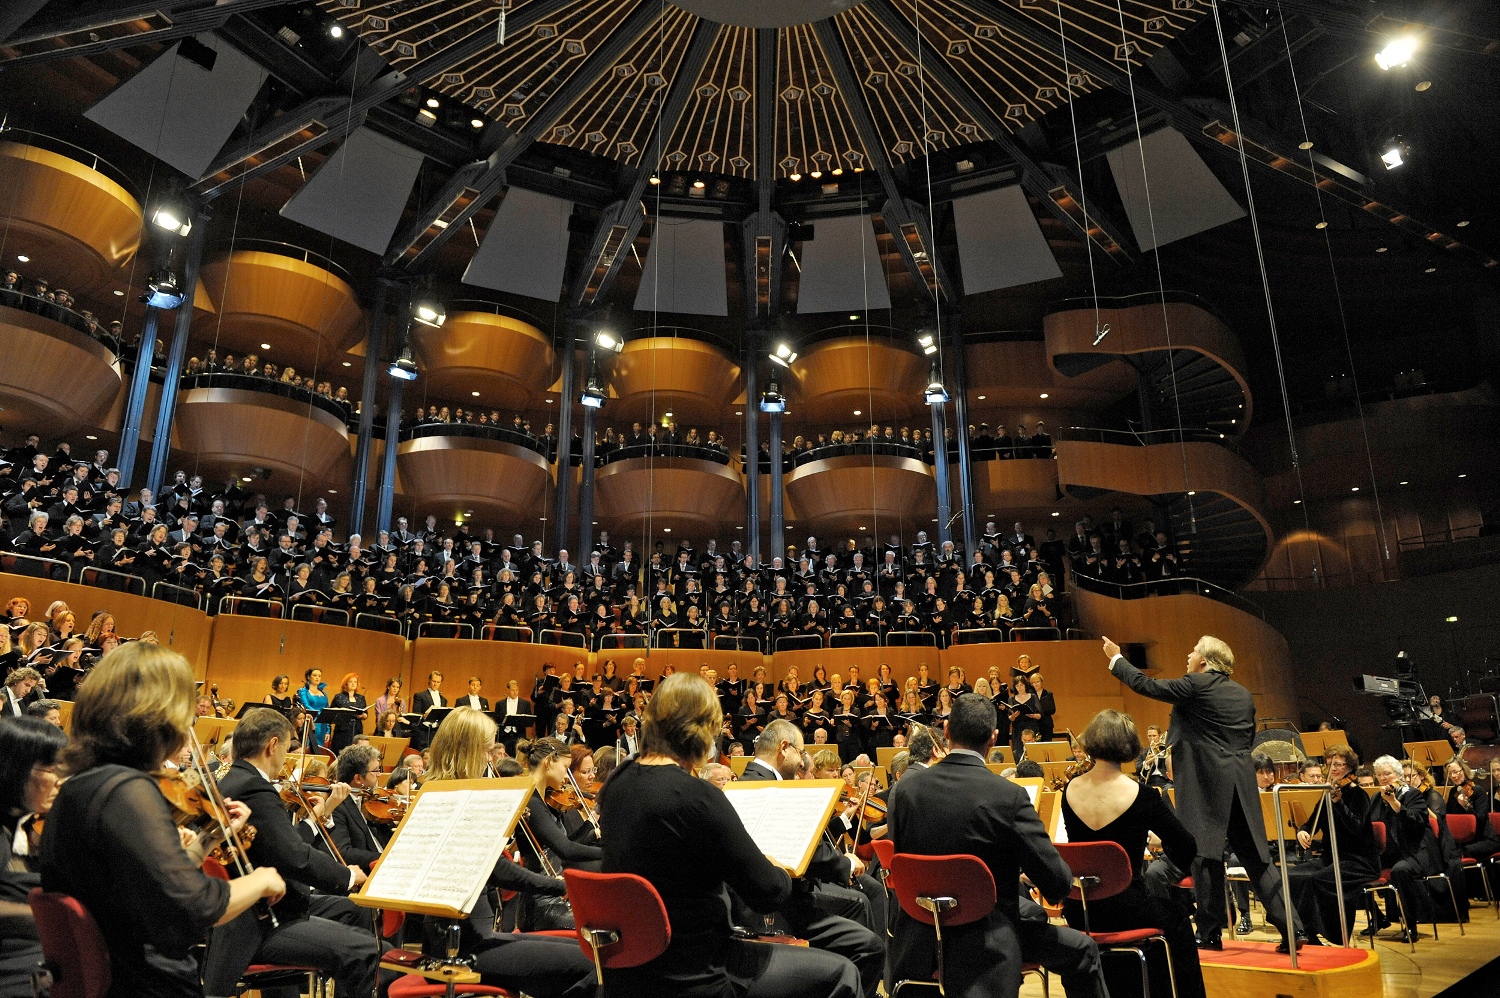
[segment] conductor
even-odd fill
[[[1167,737],[1173,764],[1178,818],[1197,840],[1198,852],[1191,869],[1197,904],[1197,932],[1199,948],[1222,949],[1221,934],[1225,926],[1223,855],[1227,844],[1241,861],[1264,904],[1267,917],[1283,936],[1279,951],[1286,952],[1288,946],[1280,881],[1270,863],[1250,754],[1255,731],[1255,706],[1251,692],[1231,679],[1234,655],[1225,641],[1204,635],[1188,655],[1186,676],[1168,680],[1151,679],[1124,658],[1119,645],[1105,636],[1102,643],[1112,673],[1139,695],[1174,705]],[[1296,925],[1299,946],[1303,943],[1300,919]]]

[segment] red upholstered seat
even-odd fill
[[[1089,921],[1088,905],[1121,894],[1131,885],[1133,870],[1129,856],[1121,844],[1110,841],[1058,844],[1057,849],[1075,877],[1070,897],[1082,902],[1086,929]],[[1142,927],[1137,929],[1109,932],[1088,932],[1103,952],[1134,952],[1140,963],[1143,994],[1150,994],[1149,971],[1144,948],[1146,944],[1159,943],[1166,951],[1170,962],[1170,945],[1158,927]],[[1174,977],[1171,982],[1172,991],[1175,998],[1176,985]]]
[[[46,963],[54,978],[51,994],[56,998],[101,998],[110,988],[112,979],[108,950],[96,923],[82,903],[71,896],[35,888],[29,893],[29,902],[36,924]]]
[[[642,877],[631,874],[607,874],[568,869],[563,872],[569,900],[572,904],[580,947],[595,965],[598,993],[602,997],[605,991],[604,970],[641,966],[662,954],[671,941],[671,926],[663,901],[653,885]]]
[[[417,974],[407,974],[397,979],[390,984],[388,991],[389,998],[424,998],[424,996],[441,996],[447,993],[447,984],[429,980]],[[502,988],[478,984],[456,984],[454,988],[454,994],[461,995],[503,996],[503,998],[513,998],[513,993]]]
[[[1139,943],[1155,939],[1160,937],[1160,932],[1152,927],[1114,932],[1096,932],[1090,934],[1099,946],[1121,946]]]
[[[931,856],[895,853],[892,843],[887,884],[894,889],[902,911],[915,920],[934,927],[937,942],[936,965],[932,979],[928,981],[906,980],[897,982],[891,998],[897,998],[905,987],[937,985],[941,993],[945,989],[943,929],[979,921],[989,916],[996,904],[997,896],[993,875],[983,861],[972,855]]]

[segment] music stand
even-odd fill
[[[453,707],[435,707],[429,709],[425,717],[417,715],[418,720],[434,732],[444,719],[453,712]]]
[[[369,737],[372,745],[381,752],[381,764],[383,771],[389,772],[398,766],[405,755],[411,739],[388,736],[371,735]]]
[[[208,748],[216,747],[224,738],[231,737],[234,729],[238,723],[236,719],[212,717],[205,716],[196,718],[194,724],[194,731],[201,745]]]
[[[512,733],[520,734],[533,727],[537,721],[537,715],[524,713],[508,714],[498,711],[493,711],[489,714],[496,723],[502,734],[506,734],[508,729],[514,729]]]
[[[367,712],[347,707],[325,707],[315,717],[315,724],[335,727],[353,723],[358,715]]]
[[[263,702],[253,701],[242,703],[235,715],[235,720],[242,720],[250,710],[257,709],[265,709],[276,710],[272,706]],[[285,714],[285,711],[278,711]]]

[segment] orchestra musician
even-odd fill
[[[651,882],[664,901],[673,934],[664,953],[640,966],[609,971],[610,998],[807,998],[853,998],[860,993],[860,974],[849,960],[821,950],[748,941],[735,936],[729,915],[728,889],[755,911],[775,911],[790,899],[793,879],[761,853],[722,791],[692,774],[711,753],[722,726],[722,712],[715,691],[697,675],[679,672],[663,680],[644,710],[641,755],[621,762],[600,793],[601,810],[608,815],[602,869],[608,873],[633,873]]]
[[[997,737],[996,709],[989,699],[966,693],[958,698],[944,727],[949,753],[926,770],[911,765],[889,794],[888,823],[898,853],[978,856],[989,868],[995,880],[997,904],[985,919],[944,930],[946,993],[964,998],[1014,998],[1019,989],[1023,960],[1041,963],[1060,975],[1069,998],[1107,997],[1097,946],[1086,934],[1020,915],[1020,872],[1048,898],[1065,898],[1071,887],[1071,874],[1053,846],[1024,789],[990,772],[984,762]],[[934,935],[930,926],[919,924],[902,910],[897,914],[889,972],[894,979],[930,980],[936,963]]]
[[[1372,803],[1371,820],[1385,822],[1387,845],[1381,860],[1382,867],[1391,871],[1390,878],[1399,895],[1410,929],[1399,940],[1405,942],[1415,941],[1417,934],[1415,927],[1420,921],[1431,921],[1432,902],[1423,879],[1442,870],[1442,856],[1438,842],[1429,825],[1426,795],[1416,788],[1406,785],[1401,763],[1389,755],[1375,759],[1371,766],[1381,792]],[[1388,910],[1377,930],[1391,924]]]
[[[27,901],[30,890],[41,884],[36,870],[38,834],[59,790],[59,758],[68,740],[60,728],[35,718],[10,718],[0,722],[0,998],[28,998],[33,994],[32,972],[43,960],[34,917]]]
[[[516,842],[526,869],[559,871],[564,868],[596,870],[603,851],[598,846],[575,841],[568,833],[561,808],[551,805],[547,799],[549,793],[561,792],[568,783],[568,772],[573,757],[569,746],[555,738],[547,737],[518,745],[518,760],[522,761],[533,781],[535,792],[528,801],[524,830],[518,830]],[[550,906],[532,904],[529,895],[523,894],[519,923],[525,931],[548,929],[572,928],[571,918],[566,918]],[[546,858],[539,857],[539,850],[545,852]]]
[[[1173,705],[1167,741],[1171,748],[1178,815],[1199,848],[1191,870],[1197,902],[1198,943],[1201,948],[1221,949],[1224,924],[1224,853],[1227,845],[1238,856],[1266,909],[1268,921],[1282,934],[1282,947],[1289,947],[1279,880],[1271,867],[1250,760],[1251,745],[1255,732],[1255,707],[1252,693],[1231,679],[1235,659],[1229,646],[1213,636],[1203,636],[1188,655],[1186,675],[1166,681],[1149,678],[1122,656],[1119,645],[1105,637],[1102,645],[1112,673],[1138,694]],[[1302,936],[1300,924],[1293,924],[1297,936]]]
[[[202,852],[189,853],[173,820],[171,807],[150,775],[192,740],[195,683],[191,667],[182,656],[146,642],[130,642],[104,656],[78,694],[71,721],[72,740],[62,757],[69,775],[49,813],[41,843],[41,888],[70,895],[81,903],[96,922],[108,952],[112,980],[105,998],[128,998],[144,994],[198,998],[203,992],[194,951],[212,926],[229,923],[263,900],[277,902],[287,890],[275,868],[261,867],[229,883],[206,875],[201,868]],[[251,815],[244,805],[226,800],[232,830],[239,832]]]
[[[368,874],[379,858],[384,844],[366,819],[359,794],[379,789],[384,780],[380,751],[370,744],[354,744],[344,749],[338,756],[335,766],[335,791],[340,786],[348,787],[352,791],[335,804],[327,822],[333,843],[347,862],[362,867]]]
[[[1363,896],[1363,888],[1381,874],[1381,861],[1370,819],[1372,801],[1356,784],[1355,772],[1359,764],[1358,755],[1348,745],[1334,744],[1324,749],[1324,763],[1328,768],[1327,781],[1333,786],[1331,811],[1322,801],[1297,834],[1298,845],[1311,850],[1315,831],[1332,826],[1338,849],[1338,871],[1341,877],[1345,912],[1344,923],[1352,932],[1355,912]],[[1292,896],[1311,944],[1321,936],[1336,946],[1345,944],[1339,934],[1338,900],[1331,851],[1325,845],[1318,862],[1294,864],[1289,867]]]
[[[298,832],[272,779],[282,771],[294,733],[289,721],[277,711],[259,706],[247,712],[234,730],[234,764],[220,782],[224,794],[243,801],[250,809],[250,822],[257,830],[247,852],[254,865],[274,867],[286,878],[286,896],[272,908],[278,924],[262,923],[248,915],[214,932],[204,976],[207,994],[230,994],[246,967],[254,962],[315,966],[331,977],[340,993],[362,995],[373,991],[380,956],[376,938],[368,927],[368,916],[345,896],[367,879],[363,867],[339,861]],[[314,823],[325,817],[317,813],[303,820]]]

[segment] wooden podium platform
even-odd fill
[[[1379,953],[1372,950],[1324,946],[1299,949],[1299,969],[1291,969],[1289,955],[1278,954],[1274,943],[1244,941],[1226,937],[1223,951],[1199,950],[1206,993],[1217,998],[1266,998],[1272,996],[1291,998],[1370,998],[1384,993]]]

